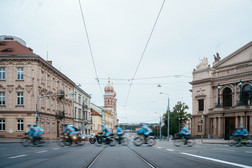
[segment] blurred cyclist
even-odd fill
[[[104,125],[102,125],[102,129],[101,133],[105,132],[104,133],[106,138],[106,144],[108,144],[108,135],[109,137],[112,132],[110,128]]]
[[[248,129],[246,129],[242,126],[240,126],[241,131],[241,135],[243,139],[247,139],[247,138],[249,134],[247,130]]]
[[[76,130],[73,126],[65,124],[64,123],[65,129],[62,133],[62,134],[67,133],[68,133],[68,136],[71,137],[74,135],[81,133],[79,132],[81,131],[76,131]]]
[[[41,136],[44,132],[44,130],[36,125],[32,126],[34,127],[30,126],[30,134],[31,134],[33,138],[33,142],[35,142],[35,140],[41,140]]]
[[[121,144],[121,140],[122,136],[124,133],[123,129],[118,125],[116,125],[116,133],[119,139],[119,144]]]
[[[147,142],[147,138],[149,135],[149,134],[153,132],[152,129],[145,125],[141,124],[140,125],[141,129],[136,131],[138,132],[136,133],[140,134],[144,134],[144,138],[146,144]]]
[[[185,125],[185,122],[184,125],[180,132],[177,134],[184,136],[185,140],[186,138],[185,144],[187,144],[187,140],[188,140],[191,134],[189,130]]]

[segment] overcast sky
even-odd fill
[[[159,92],[169,93],[171,110],[179,100],[190,106],[188,112],[192,111],[191,89],[192,71],[199,63],[199,59],[206,57],[211,65],[214,60],[213,55],[218,51],[222,59],[252,40],[252,0],[166,0],[149,44],[144,55],[132,85],[126,106],[125,105],[130,83],[128,79],[132,79],[157,16],[164,0],[81,0],[91,46],[103,93],[107,82],[107,78],[110,77],[117,95],[118,103],[118,117],[120,122],[157,122],[160,114],[164,113],[167,107],[168,96],[159,94]],[[95,79],[96,77],[82,19],[78,0],[0,0],[0,35],[12,35],[22,38],[35,53],[46,59],[48,54],[49,60],[53,60],[53,65],[76,83],[81,85],[83,90],[92,95],[92,102],[98,105],[103,105],[103,96]],[[172,76],[167,78],[137,79],[138,78],[160,77],[162,76]],[[156,87],[159,83],[163,87]],[[184,75],[179,77],[174,75]]]

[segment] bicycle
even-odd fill
[[[78,134],[76,134],[71,137],[66,134],[62,134],[61,136],[57,138],[57,144],[62,147],[65,146],[71,146],[73,144],[77,144],[75,145],[81,146],[85,144],[85,139],[81,139],[83,138]]]
[[[31,145],[40,147],[43,146],[47,146],[49,144],[49,140],[48,138],[36,137],[32,137],[30,134],[26,133],[25,132],[25,136],[22,140],[21,138],[21,143],[24,147],[33,146]]]
[[[181,134],[177,134],[176,136],[175,134],[175,139],[173,140],[173,144],[177,147],[179,147],[183,144],[189,146],[187,147],[191,147],[195,145],[195,140],[190,137],[192,136],[190,136],[187,138],[185,138],[185,136]]]
[[[126,137],[124,136],[124,132],[121,136],[121,137],[118,136],[114,137],[115,139],[118,143],[118,145],[120,141],[122,143],[120,144],[124,146],[128,145],[130,140]]]
[[[242,145],[244,145],[248,147],[252,147],[252,141],[251,137],[244,138],[241,136],[230,136],[230,141],[229,145],[231,146],[235,146],[238,147]]]
[[[152,146],[156,144],[156,142],[154,136],[151,136],[151,135],[147,137],[146,136],[146,140],[145,142],[145,138],[143,134],[136,134],[135,138],[133,140],[135,146],[140,146],[145,143],[145,144],[149,144],[147,145]]]

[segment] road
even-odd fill
[[[54,142],[50,143],[47,147],[24,147],[18,143],[0,143],[0,168],[19,168],[23,167],[36,168],[60,167],[65,168],[81,168],[85,167],[100,168],[141,168],[158,167],[162,168],[169,167],[186,167],[190,168],[201,167],[252,167],[252,147],[231,147],[227,145],[219,144],[204,144],[198,143],[192,147],[183,146],[179,147],[175,147],[172,142],[160,141],[155,146],[151,147],[144,145],[137,147],[131,143],[127,146],[117,145],[113,147],[104,145],[99,147],[88,142],[83,146],[60,147]]]

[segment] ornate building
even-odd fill
[[[219,54],[214,55],[215,62],[214,62],[212,68],[208,63],[207,58],[202,59],[201,62],[193,72],[193,81],[189,83],[192,85],[192,130],[192,135],[196,136],[200,136],[202,132],[204,137],[213,138],[223,138],[227,139],[234,131],[237,127],[244,126],[252,134],[252,56],[252,41],[221,60]]]
[[[116,91],[115,93],[114,88],[110,82],[110,80],[108,80],[108,84],[107,85],[104,89],[105,92],[104,97],[104,107],[106,112],[105,115],[105,125],[111,125],[112,130],[117,124],[117,106]],[[109,119],[112,118],[111,120]]]
[[[38,111],[38,125],[44,129],[46,137],[55,138],[60,134],[63,129],[63,123],[73,124],[73,101],[67,97],[73,91],[75,83],[67,77],[53,66],[51,61],[46,61],[42,58],[34,53],[32,49],[27,47],[25,41],[17,37],[11,36],[0,36],[0,137],[22,137],[27,128],[28,124],[34,125],[36,121],[36,108]],[[48,95],[63,94],[66,96],[45,96]]]

